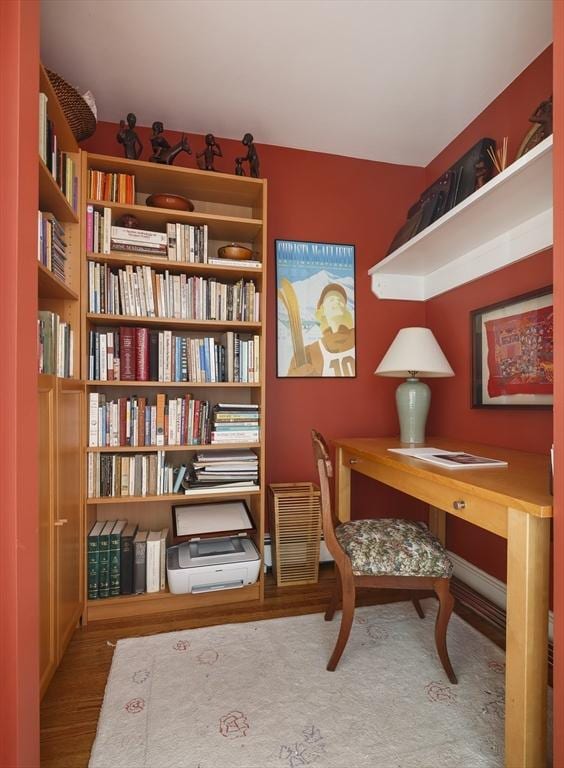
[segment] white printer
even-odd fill
[[[260,556],[252,540],[245,536],[229,536],[188,541],[171,547],[167,550],[167,573],[169,589],[172,594],[199,593],[216,590],[238,588],[256,582],[260,568]]]

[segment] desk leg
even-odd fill
[[[433,506],[429,506],[429,516],[428,518],[430,531],[436,536],[444,547],[446,544],[446,512],[443,510]]]
[[[548,594],[550,551],[550,519],[538,518],[510,508],[508,514],[507,618],[506,639],[506,689],[505,762],[506,768],[544,768],[546,760],[547,645],[548,641]]]
[[[350,521],[351,493],[351,483],[350,479],[351,471],[349,466],[343,463],[343,450],[337,447],[336,454],[336,473],[335,502],[337,506],[337,517],[342,522]]]

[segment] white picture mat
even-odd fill
[[[176,521],[176,536],[185,536],[224,531],[253,529],[253,526],[244,503],[240,501],[227,501],[210,504],[200,504],[188,505],[181,507],[177,506],[174,510]]]

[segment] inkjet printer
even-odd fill
[[[167,572],[169,589],[172,594],[198,593],[224,589],[238,588],[256,582],[260,567],[260,556],[252,540],[245,536],[229,536],[189,541],[170,547],[167,551]]]

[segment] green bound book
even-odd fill
[[[109,596],[116,596],[120,594],[120,563],[121,535],[127,524],[127,520],[118,520],[115,524],[110,534],[109,563]]]
[[[97,599],[99,596],[99,536],[105,525],[105,521],[96,521],[90,530],[87,539],[87,568],[88,590],[88,599]]]
[[[99,579],[98,590],[100,599],[109,597],[110,583],[110,572],[109,568],[110,550],[110,534],[116,522],[115,520],[106,522],[99,536]]]

